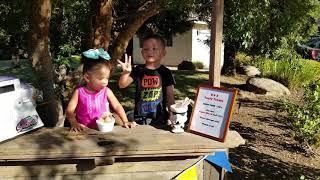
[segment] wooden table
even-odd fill
[[[219,142],[193,134],[187,133],[175,134],[168,131],[150,126],[139,126],[131,130],[120,127],[115,127],[112,133],[103,133],[93,130],[89,130],[83,133],[72,133],[66,128],[42,128],[9,141],[0,144],[0,177],[23,178],[31,177],[40,179],[45,178],[55,179],[66,178],[81,178],[98,179],[102,178],[115,179],[148,179],[152,177],[156,179],[171,179],[185,169],[198,161],[204,156],[219,150],[227,150],[230,148],[234,148],[244,143],[244,139],[235,131],[229,131],[224,143]],[[200,179],[206,179],[203,172],[199,172]],[[203,162],[198,165],[203,167]]]

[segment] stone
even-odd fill
[[[271,79],[263,78],[252,77],[247,80],[246,87],[247,85],[248,90],[258,94],[263,94],[272,96],[276,97],[286,95],[284,96],[290,95],[290,93],[289,89],[280,83],[275,81]]]

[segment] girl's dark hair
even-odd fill
[[[107,61],[101,58],[97,59],[91,59],[86,57],[82,55],[81,62],[83,65],[83,74],[84,74],[89,71],[93,71],[100,68],[103,65],[107,66],[110,70],[110,74],[112,71],[112,65],[111,61]]]

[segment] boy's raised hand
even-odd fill
[[[117,60],[120,65],[121,65],[123,72],[125,72],[130,73],[132,70],[131,60],[131,56],[127,57],[129,56],[126,54],[125,55],[125,62],[120,61],[122,60]]]

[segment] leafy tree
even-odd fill
[[[320,18],[320,4],[318,0],[266,0],[262,1],[252,0],[225,0],[224,19],[224,31],[225,53],[225,67],[228,68],[232,67],[233,62],[236,51],[243,51],[253,55],[263,55],[272,57],[276,59],[279,55],[279,49],[284,48],[291,50],[293,50],[297,42],[316,32],[317,28],[315,22],[315,20]],[[204,0],[198,4],[198,12],[202,19],[209,21],[210,17],[210,3],[206,0]],[[292,54],[290,50],[287,55]]]
[[[55,79],[53,62],[49,50],[49,44],[53,57],[57,60],[61,60],[65,63],[63,56],[70,56],[70,53],[79,52],[84,49],[102,47],[108,50],[112,54],[113,60],[120,58],[127,47],[130,40],[141,27],[140,34],[151,29],[161,33],[166,36],[184,31],[183,26],[188,27],[192,27],[187,19],[190,15],[190,11],[194,6],[194,0],[186,0],[182,1],[172,0],[161,0],[153,1],[145,0],[141,1],[135,0],[124,1],[100,0],[90,0],[92,1],[80,0],[73,1],[67,0],[41,0],[27,1],[19,0],[5,3],[1,12],[6,17],[13,16],[14,19],[25,23],[17,28],[17,23],[10,26],[0,26],[5,32],[9,32],[13,29],[21,29],[25,28],[25,31],[30,31],[30,56],[35,73],[39,80],[40,87],[44,93],[45,100],[48,104],[44,108],[47,116],[43,118],[47,121],[46,125],[53,126],[57,121],[61,107],[59,110],[59,102],[54,92],[53,84]],[[182,26],[178,29],[175,19],[181,22]],[[2,22],[13,22],[4,18]],[[162,11],[163,15],[158,14]]]
[[[61,53],[66,56],[70,54],[63,54],[60,49],[65,46],[71,46],[75,49],[72,53],[76,52],[80,53],[81,49],[87,49],[89,46],[88,41],[90,34],[90,23],[89,25],[90,19],[90,1],[84,0],[71,1],[69,0],[53,0],[52,5],[52,15],[50,29],[50,49],[55,59]]]
[[[180,12],[185,15],[190,12],[194,5],[195,0],[186,0],[182,1],[172,0],[158,0],[154,1],[148,0],[142,0],[116,1],[112,2],[111,0],[103,0],[101,1],[91,1],[94,5],[91,6],[94,10],[92,32],[91,41],[94,47],[100,47],[109,48],[109,44],[112,43],[111,53],[114,60],[120,58],[124,52],[130,40],[133,36],[145,23],[148,19],[162,12],[171,12],[175,11],[177,16]],[[111,25],[111,20],[113,25],[111,32],[110,30]],[[105,24],[101,24],[101,22],[108,22]],[[107,36],[111,33],[114,36]],[[153,21],[153,25],[158,24]],[[112,8],[116,11],[111,12]],[[112,18],[108,17],[112,14]],[[150,21],[148,24],[151,25]],[[172,32],[174,32],[172,28]]]
[[[9,36],[19,33],[25,36],[24,39],[26,39],[26,32],[28,32],[30,27],[30,23],[31,3],[27,1],[22,0],[18,0],[10,1],[0,0],[0,46],[6,46],[9,40]]]
[[[165,1],[143,1],[133,0],[127,1],[97,0],[93,1],[79,0],[75,1],[65,0],[53,0],[52,24],[50,37],[51,43],[51,49],[55,57],[59,52],[61,46],[70,45],[75,47],[76,52],[82,49],[103,47],[109,51],[114,59],[121,57],[133,35],[139,30],[139,34],[143,34],[151,29],[167,37],[187,30],[191,27],[190,18],[190,10],[194,7],[193,1],[189,0],[179,1],[175,0]]]

